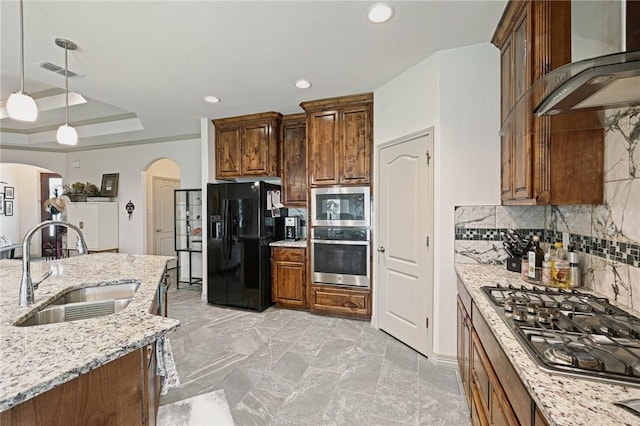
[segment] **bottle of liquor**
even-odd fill
[[[540,245],[540,239],[537,235],[532,237],[533,244],[531,248],[528,253],[528,277],[530,280],[541,281],[541,276],[542,264],[544,257],[544,253]]]

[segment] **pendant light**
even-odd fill
[[[61,38],[56,38],[55,44],[65,49],[65,94],[66,116],[66,120],[64,125],[62,125],[58,128],[56,136],[58,143],[66,145],[76,145],[78,141],[78,136],[76,131],[73,127],[69,125],[69,98],[68,75],[68,50],[76,50],[77,46],[75,43],[69,40]]]
[[[38,115],[38,111],[37,106],[33,98],[24,92],[24,39],[23,16],[23,0],[20,0],[20,90],[11,94],[7,101],[6,107],[9,117],[16,120],[23,121],[32,122],[36,120]]]

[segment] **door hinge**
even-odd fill
[[[430,163],[430,157],[431,159],[430,153],[428,150],[425,154],[427,159],[427,165],[431,164]]]
[[[426,328],[429,328],[429,318],[427,318],[429,317],[425,318],[425,324]]]
[[[426,246],[429,247],[430,243],[430,238],[428,235],[426,238]]]

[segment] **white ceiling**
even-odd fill
[[[489,41],[507,1],[440,1],[388,2],[396,9],[393,19],[385,24],[370,24],[365,14],[374,1],[88,1],[24,0],[25,49],[25,90],[40,103],[57,101],[61,107],[41,111],[36,123],[22,123],[5,117],[0,120],[2,146],[65,151],[111,145],[162,141],[200,135],[200,117],[216,118],[277,110],[283,114],[302,112],[298,104],[303,101],[373,91],[405,70],[440,50]],[[20,87],[19,70],[19,1],[1,0],[1,99],[5,100]],[[69,81],[70,90],[83,95],[87,103],[70,107],[70,124],[77,128],[81,140],[76,148],[63,147],[55,142],[55,131],[64,121],[64,76],[42,69],[38,64],[45,60],[64,68],[64,51],[53,42],[58,37],[70,39],[78,45],[78,50],[69,52],[69,69],[82,76]],[[309,79],[314,86],[305,90],[295,88],[292,83],[299,78]],[[212,94],[223,100],[217,104],[206,104],[202,98]]]

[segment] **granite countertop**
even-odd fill
[[[35,305],[22,308],[17,305],[21,276],[21,261],[3,262],[0,271],[0,334],[2,341],[0,345],[0,411],[6,410],[24,401],[144,346],[173,331],[179,327],[180,321],[155,315],[149,313],[158,286],[162,279],[165,266],[174,257],[100,253],[73,257],[54,261],[30,264],[32,276],[35,282],[50,268],[54,273],[35,290]],[[118,313],[90,319],[27,327],[15,327],[15,323],[27,317],[40,306],[70,288],[113,284],[122,281],[137,281],[140,285],[129,305]]]
[[[270,243],[270,246],[275,247],[281,247],[302,248],[306,248],[307,246],[307,241],[305,240],[299,240],[295,241],[287,240],[280,240],[282,241],[278,241]]]
[[[520,274],[507,271],[503,266],[456,264],[456,270],[477,306],[479,311],[491,328],[496,338],[537,405],[551,425],[585,425],[606,424],[635,425],[640,424],[640,417],[634,415],[623,408],[613,405],[613,402],[627,399],[640,398],[640,388],[636,387],[610,384],[594,380],[581,379],[542,371],[526,351],[486,297],[480,288],[486,285],[513,285],[520,286],[526,283],[520,278]],[[627,311],[636,315],[640,313],[623,307]]]

